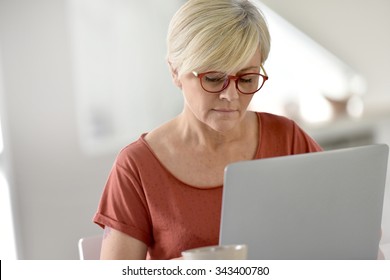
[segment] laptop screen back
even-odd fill
[[[376,259],[379,243],[388,154],[388,146],[381,144],[346,149],[233,163],[226,168],[223,196],[220,238],[220,244],[248,244],[248,259]]]

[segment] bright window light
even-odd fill
[[[0,218],[2,226],[0,232],[0,260],[13,260],[17,259],[15,238],[12,210],[10,200],[9,186],[5,177],[1,171],[0,174]]]
[[[13,217],[10,192],[9,185],[6,178],[4,174],[4,163],[5,161],[4,152],[3,127],[2,126],[1,117],[4,109],[6,109],[1,106],[4,104],[2,97],[3,97],[3,84],[2,77],[3,79],[1,64],[2,66],[2,62],[0,58],[0,219],[1,223],[0,238],[0,260],[13,260],[17,259],[16,246]]]
[[[1,119],[0,122],[0,154],[2,154],[4,149],[3,137],[2,132]]]

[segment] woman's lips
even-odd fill
[[[230,113],[237,112],[237,110],[233,109],[226,109],[222,108],[218,108],[213,110],[218,112],[225,113]]]

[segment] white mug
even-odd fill
[[[247,259],[247,246],[243,244],[233,244],[231,245],[220,245],[203,247],[187,250],[182,252],[183,259],[186,260],[243,260]]]

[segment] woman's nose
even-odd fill
[[[231,101],[239,98],[239,93],[236,87],[236,83],[234,79],[230,79],[229,82],[228,86],[220,93],[220,99],[228,99],[226,100]]]

